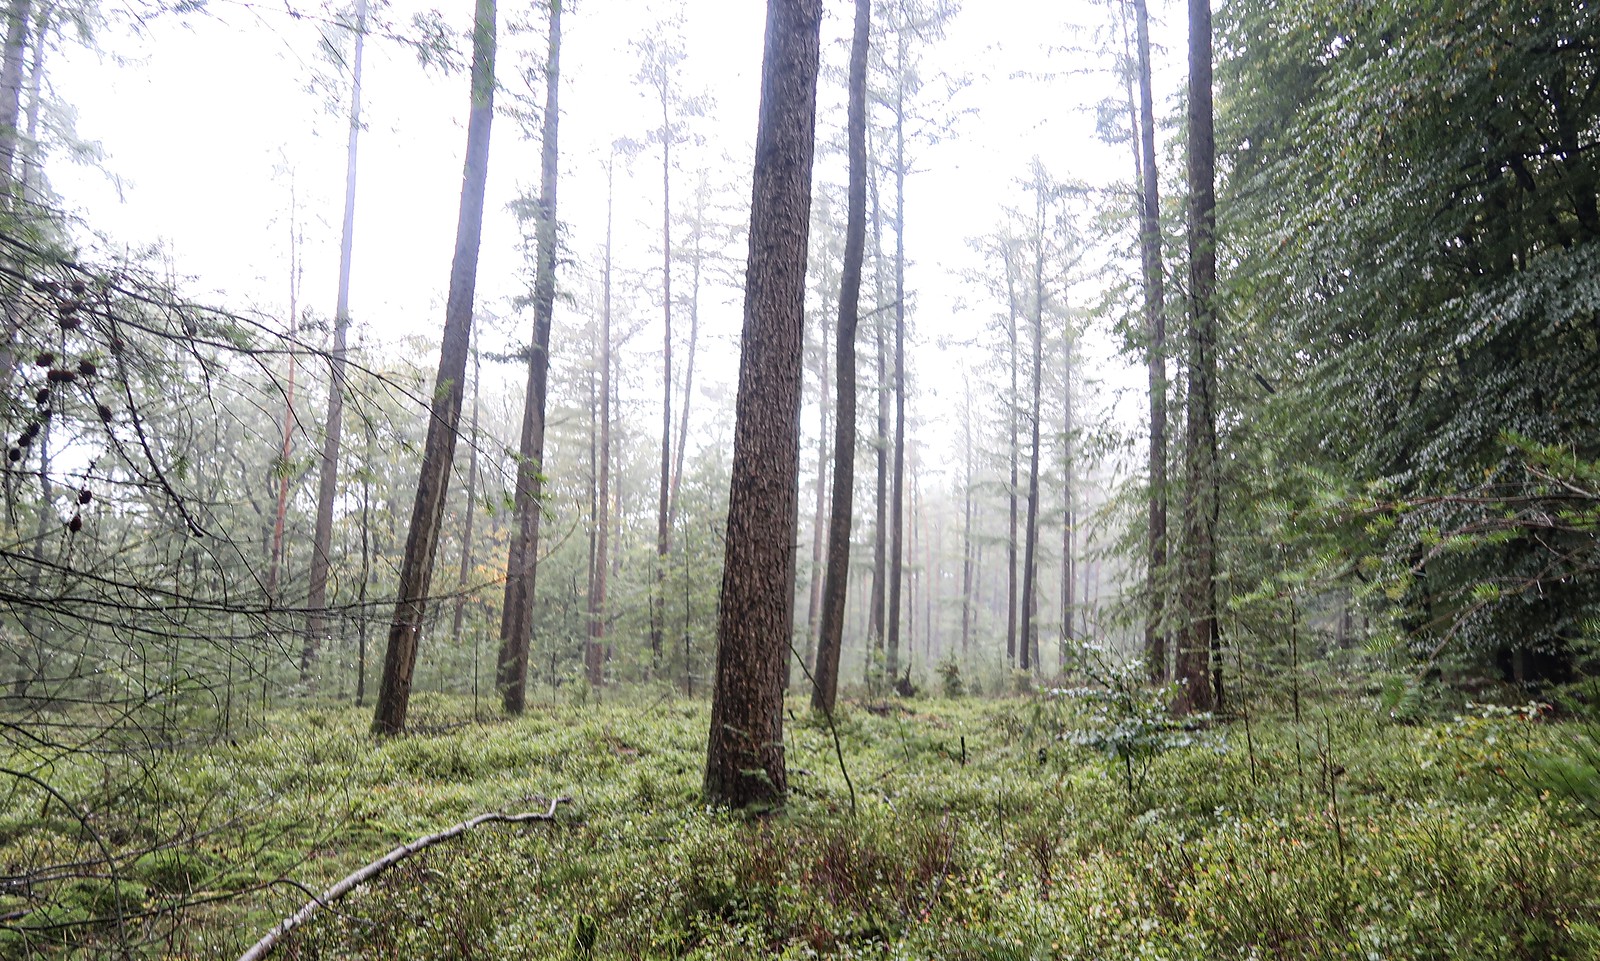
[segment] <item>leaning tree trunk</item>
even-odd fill
[[[437,372],[417,489],[403,556],[394,618],[389,632],[382,680],[373,723],[374,733],[395,734],[404,730],[422,622],[430,589],[463,401],[487,176],[493,107],[496,0],[476,0],[471,73],[471,103],[457,233],[447,298],[439,368]]]
[[[848,169],[847,212],[836,342],[837,377],[833,476],[826,576],[812,700],[812,708],[831,713],[835,704],[846,605],[852,523],[856,442],[856,336],[865,242],[866,168],[866,77],[870,32],[870,0],[856,0],[848,85],[847,130]]]
[[[325,629],[334,501],[336,497],[341,440],[346,369],[347,332],[350,324],[349,297],[357,176],[357,152],[360,128],[361,84],[368,0],[358,0],[349,122],[345,189],[328,401],[319,471],[318,500],[309,573],[308,614],[300,667],[300,683],[309,686]]]
[[[809,235],[816,90],[820,40],[821,0],[769,0],[760,116],[756,146],[745,307],[722,592],[719,608],[717,665],[708,742],[705,794],[709,802],[741,807],[782,801],[787,787],[782,724],[783,678],[793,621],[794,545],[796,533],[805,279]]]
[[[561,0],[549,0],[550,17],[546,77],[546,98],[541,135],[541,188],[536,227],[536,266],[533,304],[534,326],[521,431],[515,495],[516,529],[510,542],[497,667],[497,681],[505,713],[521,714],[525,707],[528,660],[532,630],[540,523],[550,337],[555,291],[558,141],[561,17]]]
[[[1214,131],[1213,127],[1211,10],[1209,0],[1190,0],[1190,58],[1188,128],[1189,223],[1189,278],[1188,385],[1185,438],[1186,481],[1181,576],[1182,606],[1186,619],[1177,653],[1176,678],[1184,685],[1176,706],[1180,713],[1203,712],[1218,706],[1213,684],[1212,650],[1217,641],[1217,620],[1215,530],[1218,517],[1215,330],[1214,301],[1216,283]]]
[[[1166,337],[1158,171],[1156,163],[1149,26],[1146,0],[1133,0],[1138,49],[1141,201],[1140,210],[1140,245],[1144,282],[1150,414],[1147,585],[1150,606],[1145,627],[1145,655],[1151,682],[1159,684],[1166,680],[1167,644],[1164,622],[1168,498],[1167,483]]]

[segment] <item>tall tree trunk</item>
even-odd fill
[[[872,198],[873,217],[875,289],[880,303],[873,326],[875,340],[877,423],[874,440],[875,464],[875,511],[872,577],[869,608],[869,642],[874,655],[884,651],[887,585],[889,407],[888,357],[881,303],[887,288],[884,270],[881,199],[876,178],[869,175],[868,183]],[[875,662],[870,654],[865,661],[870,671]]]
[[[1184,685],[1176,706],[1180,714],[1214,709],[1212,649],[1217,640],[1215,527],[1218,516],[1218,490],[1215,392],[1216,380],[1214,299],[1216,282],[1214,131],[1213,127],[1211,10],[1209,0],[1190,0],[1188,144],[1189,212],[1188,236],[1189,276],[1188,387],[1185,438],[1186,481],[1181,573],[1182,605],[1186,620],[1177,654],[1176,677]]]
[[[481,387],[479,350],[475,343],[472,350],[473,380],[473,401],[469,434],[469,465],[465,501],[461,552],[450,638],[459,643],[463,630],[467,591],[472,570],[480,435],[479,399]],[[477,675],[475,666],[474,691],[476,694]]]
[[[866,77],[870,35],[870,0],[856,0],[848,78],[847,127],[848,176],[846,226],[836,335],[836,386],[834,460],[829,521],[827,562],[812,700],[812,708],[830,713],[835,707],[847,596],[852,528],[857,425],[856,342],[865,240],[866,170]]]
[[[886,670],[891,679],[898,679],[901,595],[904,551],[905,417],[904,335],[905,330],[905,192],[906,163],[904,134],[906,49],[904,6],[902,1],[896,31],[897,47],[895,119],[896,149],[894,171],[896,187],[895,229],[894,376],[895,413],[892,488],[890,496],[890,551],[889,556]]]
[[[541,131],[541,184],[536,227],[536,264],[533,305],[534,321],[514,499],[517,525],[509,546],[506,584],[497,667],[497,681],[505,713],[516,715],[525,709],[528,660],[532,632],[542,501],[550,333],[555,295],[560,56],[562,0],[549,0],[549,26],[546,71],[546,98]]]
[[[319,470],[317,509],[309,574],[306,632],[301,656],[300,679],[304,686],[313,682],[313,669],[326,628],[327,586],[330,569],[334,501],[336,497],[342,428],[346,370],[347,333],[350,324],[349,299],[357,177],[357,154],[360,126],[362,72],[368,0],[358,0],[347,145],[346,175],[328,401]]]
[[[15,196],[16,169],[15,165],[20,144],[20,130],[25,59],[28,46],[28,30],[32,9],[30,0],[10,0],[6,8],[6,26],[3,55],[0,55],[0,180],[9,198]]]
[[[368,642],[368,630],[371,620],[368,604],[368,596],[371,567],[371,532],[370,517],[371,495],[371,466],[374,459],[373,434],[370,427],[367,432],[365,467],[361,474],[361,486],[360,555],[361,561],[357,603],[358,617],[358,631],[357,674],[355,694],[355,706],[360,707],[365,704]]]
[[[1148,611],[1145,629],[1145,656],[1152,683],[1162,684],[1167,678],[1167,643],[1165,623],[1165,569],[1167,562],[1167,419],[1166,336],[1158,169],[1156,161],[1149,24],[1146,0],[1133,0],[1138,48],[1141,206],[1140,211],[1140,244],[1144,283],[1150,416],[1147,575]]]
[[[1058,652],[1058,673],[1065,675],[1074,637],[1072,622],[1074,606],[1074,546],[1076,530],[1074,495],[1075,452],[1073,440],[1075,430],[1073,398],[1073,344],[1069,334],[1064,347],[1063,386],[1063,502],[1060,648]]]
[[[1008,396],[1009,430],[1008,536],[1007,541],[1006,655],[1008,666],[1014,668],[1017,663],[1018,598],[1018,506],[1020,449],[1019,438],[1019,413],[1021,402],[1019,391],[1018,338],[1019,315],[1011,244],[1003,237],[1000,242],[1005,264],[1008,300],[1008,327],[1010,390]]]
[[[1039,182],[1035,185],[1036,198],[1035,268],[1034,272],[1030,428],[1031,432],[1023,565],[1021,648],[1020,668],[1024,671],[1037,670],[1037,566],[1036,562],[1039,494],[1039,454],[1041,430],[1043,313],[1044,294],[1043,271],[1045,240],[1045,197],[1041,171]]]
[[[665,610],[665,576],[671,545],[670,515],[672,406],[673,369],[672,360],[672,270],[670,185],[672,130],[669,112],[668,76],[661,87],[662,135],[662,177],[663,199],[662,223],[663,263],[663,401],[656,551],[657,555],[650,604],[650,640],[652,673],[659,672],[661,663]]]
[[[830,326],[824,322],[819,324],[823,337],[819,378],[819,425],[811,558],[809,573],[808,603],[805,640],[802,661],[808,671],[813,669],[817,633],[819,626],[823,578],[822,570],[826,539],[826,509],[825,498],[828,477],[827,446],[829,419],[829,403],[827,393],[830,378],[828,360]],[[831,287],[824,270],[824,289]]]
[[[441,348],[415,500],[402,559],[394,618],[389,631],[382,680],[372,728],[378,735],[403,732],[415,668],[420,630],[430,589],[463,401],[483,215],[493,108],[496,0],[476,0],[471,71],[471,103],[457,233],[448,291]]]
[[[290,200],[290,260],[289,313],[287,335],[288,370],[281,446],[277,463],[277,489],[273,531],[266,590],[270,604],[276,605],[285,557],[285,537],[288,501],[292,470],[293,434],[296,418],[294,410],[297,366],[298,298],[301,268],[299,257],[300,231],[298,223],[295,187],[291,173]]]
[[[692,251],[689,309],[689,322],[690,326],[684,370],[684,381],[674,465],[669,493],[668,530],[675,529],[679,506],[679,496],[685,462],[690,416],[698,337],[698,311],[704,261],[703,243],[705,226],[707,195],[710,189],[703,169],[696,193],[696,215]]]
[[[963,487],[962,580],[960,652],[964,668],[969,652],[975,579],[975,558],[973,538],[973,489],[974,483],[972,421],[972,400],[970,372],[964,372],[963,458],[965,467]]]
[[[757,134],[744,322],[722,590],[719,608],[717,665],[708,742],[705,794],[709,802],[739,807],[781,802],[787,790],[782,724],[783,676],[792,624],[803,340],[805,277],[810,216],[816,92],[822,0],[769,0],[760,120]]]
[[[609,572],[610,496],[611,435],[612,360],[611,355],[612,337],[611,292],[612,270],[612,220],[615,154],[607,163],[608,181],[606,231],[602,285],[600,424],[600,454],[598,488],[599,516],[594,578],[588,601],[588,634],[584,654],[586,675],[590,685],[598,687],[604,680],[603,654],[606,634],[605,610]]]

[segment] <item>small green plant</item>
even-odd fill
[[[942,690],[945,697],[950,698],[957,698],[962,696],[966,693],[965,686],[959,662],[953,657],[947,657],[939,662],[936,670],[940,677]]]
[[[1112,662],[1104,650],[1094,646],[1084,646],[1080,666],[1089,684],[1084,687],[1054,690],[1052,694],[1074,700],[1086,710],[1086,724],[1063,735],[1066,740],[1105,755],[1114,770],[1120,773],[1130,804],[1138,797],[1152,761],[1163,753],[1196,744],[1195,729],[1209,720],[1207,716],[1174,719],[1168,708],[1176,692],[1175,685],[1151,687],[1143,661],[1136,658],[1118,663]]]

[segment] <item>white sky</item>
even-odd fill
[[[79,134],[102,143],[122,189],[97,172],[58,163],[49,172],[68,205],[115,241],[138,247],[160,240],[195,293],[229,307],[286,315],[290,167],[305,226],[303,302],[323,318],[332,313],[344,164],[344,116],[324,111],[304,87],[317,56],[315,28],[285,16],[282,5],[213,0],[210,14],[157,20],[139,37],[102,35],[106,56],[80,50],[52,61],[52,82],[59,96],[77,107]],[[942,41],[926,54],[927,69],[969,74],[973,81],[949,107],[966,111],[953,138],[918,152],[918,173],[908,182],[908,285],[915,293],[918,344],[912,362],[928,395],[962,358],[936,346],[940,336],[969,337],[998,306],[974,301],[958,275],[979,265],[966,240],[994,229],[1005,204],[1020,205],[1017,182],[1037,153],[1056,176],[1102,184],[1129,179],[1129,152],[1096,140],[1092,104],[1121,92],[1104,59],[1069,49],[1094,47],[1111,20],[1104,1],[968,0]],[[459,197],[467,95],[466,76],[421,70],[410,50],[377,37],[368,42],[351,313],[381,336],[438,335]],[[663,0],[584,0],[564,17],[560,210],[571,254],[592,270],[605,225],[605,152],[617,136],[645,138],[652,124],[649,104],[632,82],[637,66],[627,43],[656,24]],[[752,0],[684,0],[688,54],[679,84],[715,96],[714,116],[698,122],[712,163],[722,152],[748,165],[754,133],[765,4]],[[537,181],[537,154],[508,117],[495,120],[485,234],[478,282],[479,304],[502,316],[525,282],[518,232],[505,204]],[[659,161],[652,148],[617,185],[618,264],[625,269],[649,270],[659,259]],[[734,382],[740,293],[712,293],[702,316],[703,334],[715,343],[696,382],[711,388]],[[1182,68],[1182,16],[1160,1],[1152,6],[1158,25],[1158,99],[1172,91]],[[512,37],[506,23],[522,7],[501,10],[500,82],[516,91],[521,48],[543,49],[541,36]],[[1143,379],[1113,357],[1109,337],[1098,337],[1086,352],[1108,393]],[[827,0],[824,61],[843,64],[850,7],[848,0]],[[842,124],[843,91],[823,80],[820,123]],[[1116,417],[1134,427],[1145,405],[1142,395],[1124,397]],[[470,23],[471,3],[459,0],[443,13],[459,31]],[[819,177],[843,181],[842,159],[819,155]],[[660,329],[645,327],[636,349],[660,343]],[[403,1],[387,18],[403,25],[411,13]],[[635,297],[640,314],[655,315],[646,291]],[[935,411],[956,401],[950,397],[924,400]],[[582,322],[560,307],[556,325]],[[674,186],[679,198],[690,193],[686,174]],[[580,283],[576,268],[562,279],[570,289]],[[525,321],[506,333],[525,340]]]

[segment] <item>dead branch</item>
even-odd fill
[[[546,812],[529,812],[516,814],[486,813],[395,848],[381,858],[366,865],[337,882],[319,897],[314,897],[296,912],[283,920],[240,956],[239,961],[263,961],[286,934],[310,919],[318,907],[324,907],[341,898],[359,885],[371,880],[392,866],[427,848],[456,837],[475,827],[487,823],[517,823],[554,820],[557,805],[572,801],[569,796],[552,799]]]

